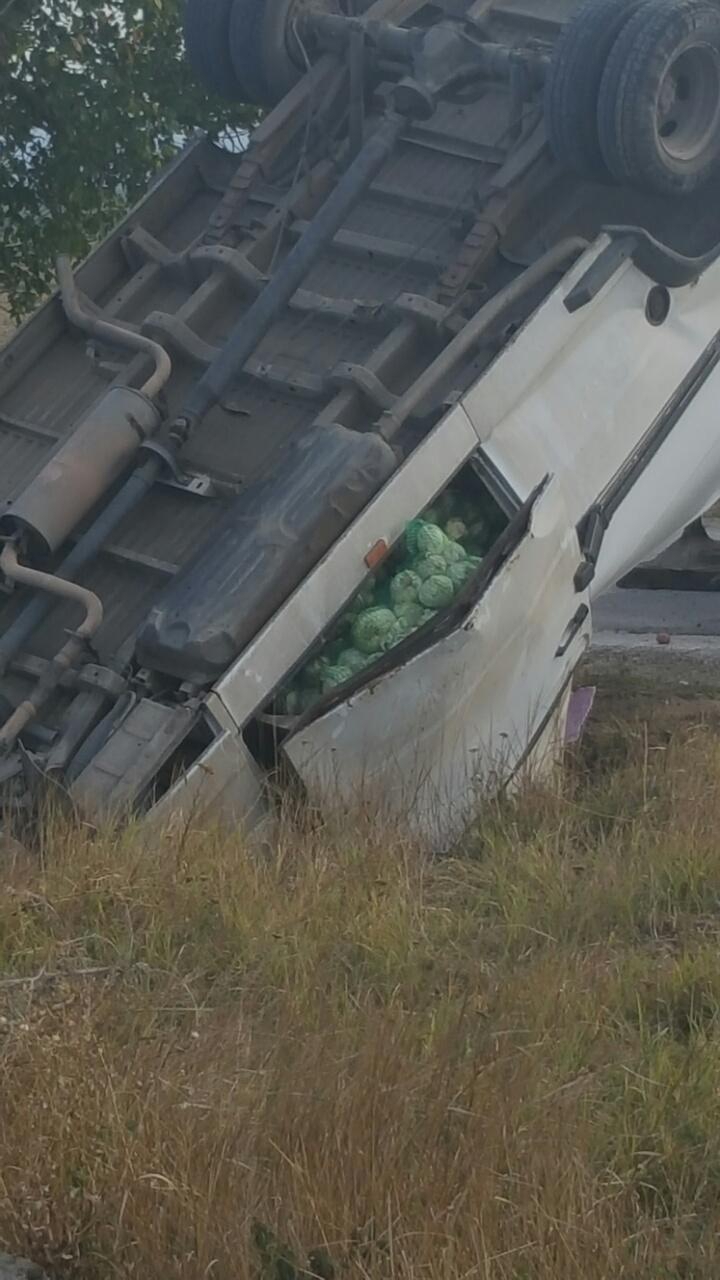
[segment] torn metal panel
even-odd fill
[[[291,671],[368,575],[366,555],[380,539],[391,546],[398,541],[408,521],[427,506],[477,448],[477,437],[460,405],[443,419],[334,545],[328,553],[214,686],[214,690],[237,726],[241,728]]]
[[[528,534],[459,628],[397,669],[370,683],[346,702],[291,736],[282,748],[317,804],[354,803],[363,796],[380,812],[405,819],[412,830],[435,847],[444,848],[462,831],[482,796],[508,782],[521,767],[567,687],[568,679],[590,639],[589,614],[565,647],[566,633],[577,611],[578,599],[571,582],[578,555],[577,535],[569,526],[558,482],[552,482],[536,501]]]
[[[157,827],[193,825],[210,828],[231,827],[243,832],[271,829],[273,818],[266,779],[233,727],[223,730],[199,757],[152,806],[145,820]]]

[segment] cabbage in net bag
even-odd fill
[[[477,568],[496,535],[491,515],[482,509],[482,504],[448,491],[418,518],[408,523],[403,538],[379,571],[362,585],[337,622],[334,637],[305,666],[275,703],[280,713],[296,716],[311,708],[315,701],[347,683],[452,603]]]

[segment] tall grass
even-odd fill
[[[138,830],[113,840],[55,822],[39,856],[6,852],[0,910],[0,1246],[29,1255],[59,1276],[294,1280],[296,1276],[507,1280],[698,1279],[720,1274],[720,743],[710,730],[683,728],[666,741],[626,729],[571,770],[560,791],[493,806],[453,858],[427,860],[400,836],[349,823],[315,829],[287,822],[271,852],[211,833],[150,841]]]

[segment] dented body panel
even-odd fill
[[[578,559],[577,535],[569,523],[557,481],[553,480],[534,498],[527,531],[477,603],[447,636],[359,691],[354,697],[294,734],[284,748],[317,803],[362,801],[392,818],[405,815],[413,833],[444,849],[462,832],[484,796],[507,783],[525,763],[539,765],[547,749],[542,736],[569,687],[573,671],[589,640],[589,611],[583,597],[572,591],[572,575]],[[529,758],[540,742],[542,746],[535,761]]]

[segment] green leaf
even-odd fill
[[[6,294],[16,319],[29,310],[53,283],[53,260],[60,251],[79,258],[108,231],[126,207],[141,195],[153,174],[193,129],[204,128],[214,135],[226,128],[246,128],[255,121],[255,110],[215,99],[195,84],[183,57],[180,0],[119,0],[102,7],[94,0],[16,0],[4,18],[0,35],[0,206],[4,233],[0,237],[0,294]]]

